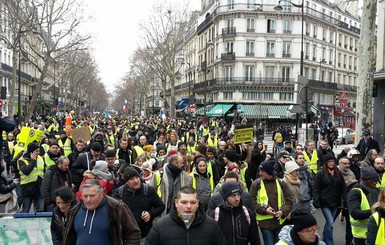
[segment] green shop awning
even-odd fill
[[[204,107],[199,107],[201,108],[197,108],[195,112],[196,116],[197,115],[203,116],[204,114]],[[214,104],[212,104],[204,106],[206,107],[206,113],[210,111],[214,106]]]
[[[243,104],[243,112],[238,113],[240,116],[249,119],[284,119],[289,117],[289,114],[287,110],[289,105],[276,105],[254,104]],[[231,116],[231,114],[228,115]]]
[[[233,104],[216,104],[207,114],[207,116],[211,117],[222,116],[227,112],[233,107]]]

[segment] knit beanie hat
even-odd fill
[[[92,142],[91,148],[93,151],[100,152],[102,151],[102,147],[100,143],[98,142],[94,142],[93,144]]]
[[[196,146],[195,150],[199,152],[203,155],[206,155],[207,149],[206,145],[200,144],[197,146]]]
[[[30,143],[29,145],[28,143],[27,152],[30,153],[31,153],[40,148],[39,147],[36,143]]]
[[[261,170],[265,172],[270,175],[273,175],[274,173],[274,164],[275,164],[274,160],[267,160],[263,162],[262,162],[259,167],[260,169]]]
[[[155,147],[151,145],[145,145],[143,148],[144,151],[147,152],[151,152],[151,150]]]
[[[94,171],[95,170],[102,171],[102,172],[108,167],[108,163],[105,161],[103,160],[99,160],[95,162],[95,166],[93,168],[93,173]]]
[[[361,178],[362,180],[366,180],[376,178],[379,180],[380,179],[378,174],[373,167],[369,166],[363,166],[361,169]]]
[[[232,150],[228,150],[224,152],[224,156],[230,161],[233,162],[237,162],[238,160],[238,156],[236,152],[237,151]]]
[[[299,169],[299,167],[297,163],[293,161],[288,161],[287,163],[286,161],[285,168],[285,173],[288,174],[294,171]]]
[[[294,212],[292,218],[294,226],[293,225],[293,230],[296,232],[302,231],[304,229],[317,225],[317,222],[315,218],[312,214],[308,213],[296,212]]]
[[[131,167],[127,167],[124,172],[124,177],[125,181],[127,181],[132,178],[135,177],[139,177],[139,178],[141,177],[139,173],[135,168]]]
[[[225,200],[230,196],[238,191],[241,195],[243,191],[239,184],[235,182],[227,182],[223,184],[221,188],[221,194],[223,199]]]

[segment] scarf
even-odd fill
[[[108,181],[112,180],[113,177],[111,173],[109,172],[105,173],[105,172],[99,170],[93,169],[92,171],[98,178],[107,180]]]
[[[299,178],[297,177],[292,176],[291,174],[286,174],[286,173],[284,174],[289,183],[293,185],[300,185],[301,182]]]
[[[332,177],[336,174],[335,173],[334,169],[329,169],[328,167],[328,172]]]
[[[182,171],[182,169],[180,169],[174,165],[170,164],[167,164],[167,167],[168,169],[172,175],[175,180],[178,177]]]

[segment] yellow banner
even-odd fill
[[[17,144],[14,148],[14,156],[16,156],[20,151],[27,150],[28,144],[34,142],[35,140],[39,146],[41,142],[44,135],[44,132],[40,130],[30,128],[26,127],[23,127],[19,135],[18,136]]]
[[[249,143],[253,141],[253,129],[252,127],[250,128],[238,128],[240,129],[235,128],[234,131],[234,144]]]

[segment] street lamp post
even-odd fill
[[[204,115],[205,121],[207,118],[207,112],[206,108],[207,104],[207,93],[208,83],[207,79],[208,67],[208,57],[207,52],[208,46],[214,45],[212,41],[208,41],[206,44],[205,49],[205,66],[204,70],[205,78],[205,82],[204,99]]]
[[[18,123],[20,126],[21,122],[21,80],[20,76],[21,64],[21,49],[19,45],[18,63],[18,114],[17,112],[18,118]],[[20,46],[20,42],[19,40],[19,44]]]
[[[296,4],[290,1],[286,0],[280,0],[276,6],[274,6],[274,10],[278,11],[282,11],[283,9],[282,4],[281,6],[281,1],[290,3],[292,5],[297,8],[301,8],[301,42],[300,61],[300,75],[303,76],[304,64],[304,53],[303,49],[304,39],[304,1],[302,0],[302,4]],[[308,105],[309,107],[308,101],[308,97],[305,102],[306,118],[305,120],[306,124],[306,129],[305,134],[306,142],[308,139]],[[296,117],[297,123],[296,129],[295,132],[297,141],[298,139],[299,116],[299,113],[296,113]],[[308,87],[307,85],[305,89],[306,95],[306,97],[307,97],[308,92]]]

